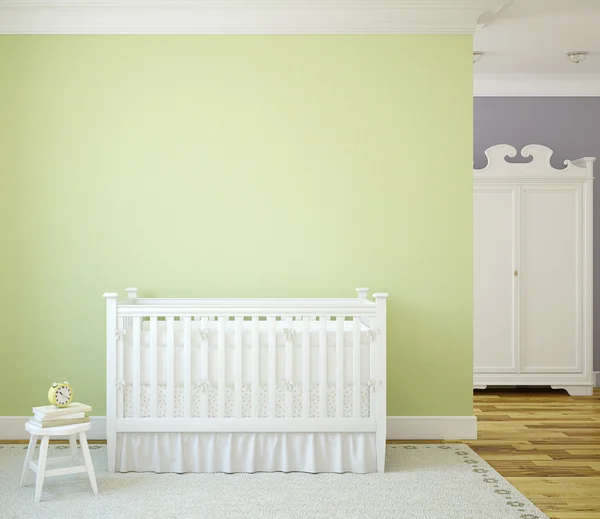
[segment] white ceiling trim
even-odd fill
[[[474,95],[481,97],[487,96],[492,97],[505,97],[509,96],[518,97],[595,97],[600,96],[600,74],[575,74],[553,75],[526,75],[494,74],[474,74]]]
[[[96,1],[24,0],[0,0],[0,34],[7,34],[408,34],[471,34],[510,0],[153,0],[100,0]]]

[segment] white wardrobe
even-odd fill
[[[533,158],[529,163],[508,163],[506,157],[515,157],[517,152],[511,145],[496,145],[486,151],[488,163],[484,169],[474,170],[474,387],[513,385],[535,385],[566,389],[572,395],[591,395],[594,384],[592,365],[592,232],[593,157],[566,162],[565,169],[556,169],[550,165],[551,149],[540,145],[528,145],[521,150],[521,156]]]

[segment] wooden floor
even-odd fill
[[[594,397],[571,397],[563,390],[535,389],[476,390],[474,397],[474,412],[478,419],[478,440],[460,442],[467,444],[521,492],[552,519],[600,519],[600,389],[595,390]],[[440,443],[439,441],[421,442],[389,442],[392,443]]]
[[[571,397],[560,389],[515,389],[474,391],[474,412],[478,420],[478,440],[461,442],[467,444],[521,492],[552,519],[600,519],[600,390],[596,389],[593,397]]]

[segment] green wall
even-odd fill
[[[472,37],[467,35],[411,36],[0,36],[0,142],[2,262],[1,356],[0,377],[16,389],[0,400],[0,415],[25,415],[45,401],[48,384],[56,377],[69,377],[78,400],[91,403],[97,416],[105,413],[104,293],[137,285],[142,295],[227,297],[270,296],[354,296],[356,285],[389,292],[388,357],[388,415],[472,415]]]

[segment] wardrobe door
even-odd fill
[[[519,278],[520,286],[520,325],[521,337],[520,371],[532,373],[580,372],[582,368],[582,354],[581,315],[582,295],[581,278],[583,254],[582,215],[582,193],[580,185],[558,184],[546,185],[523,185],[521,193],[521,270]]]
[[[516,253],[515,248],[515,236],[518,187],[511,185],[483,185],[475,185],[474,201],[474,373],[517,372],[517,362],[515,332],[515,310],[514,277]]]

